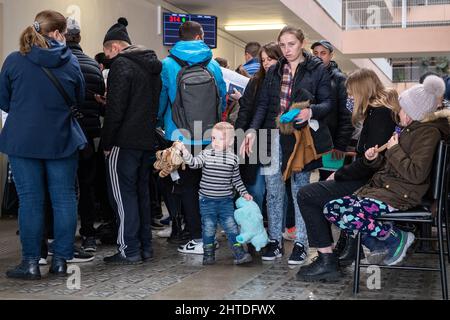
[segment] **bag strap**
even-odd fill
[[[175,56],[171,54],[167,57],[171,58],[183,68],[186,67],[190,66],[189,65],[186,61],[182,60]]]
[[[67,105],[71,108],[73,104],[73,102],[65,90],[60,82],[56,77],[48,68],[42,67],[41,66],[42,69],[57,89],[64,99]]]
[[[183,68],[191,66],[186,61],[182,60],[179,58],[171,54],[168,57],[172,58],[175,61]],[[200,63],[199,63],[193,65],[199,65],[204,67],[205,68],[208,66],[211,61],[211,59],[209,59],[205,61]]]

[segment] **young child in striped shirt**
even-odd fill
[[[194,157],[181,142],[176,142],[174,146],[182,152],[184,160],[189,167],[193,169],[202,169],[202,178],[200,184],[199,198],[200,204],[200,212],[202,220],[202,232],[204,248],[204,252],[203,265],[211,265],[215,263],[215,237],[217,229],[217,224],[220,223],[226,234],[234,256],[234,263],[238,265],[251,262],[252,258],[236,240],[239,233],[238,226],[234,219],[234,188],[238,191],[240,195],[248,201],[252,201],[253,197],[248,193],[241,179],[239,168],[239,159],[231,150],[234,140],[234,128],[230,123],[222,122],[215,125],[212,131],[212,149],[203,150],[198,156]]]

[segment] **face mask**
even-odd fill
[[[354,97],[350,96],[347,100],[346,107],[351,113],[353,113],[355,102]]]

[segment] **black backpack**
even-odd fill
[[[186,62],[170,54],[169,57],[176,61],[182,68],[177,77],[177,91],[175,100],[172,106],[172,113],[173,121],[182,132],[185,131],[184,135],[189,133],[192,140],[206,140],[210,136],[204,137],[205,132],[213,128],[215,124],[221,121],[221,106],[219,93],[214,76],[207,68],[211,60],[198,64],[190,65]],[[199,129],[194,132],[194,125],[196,121],[201,129],[202,137],[198,137]]]

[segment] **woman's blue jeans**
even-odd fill
[[[22,246],[22,256],[24,260],[39,260],[41,255],[41,243],[44,231],[44,209],[46,188],[48,188],[52,205],[54,218],[54,235],[55,239],[53,244],[54,256],[62,259],[69,260],[73,258],[74,245],[77,222],[77,205],[75,187],[75,182],[78,164],[78,152],[68,158],[52,160],[45,160],[10,156],[9,159],[19,199],[19,229]]]

